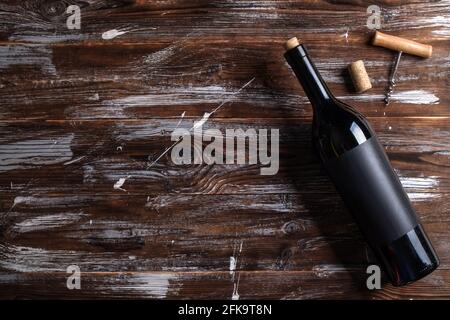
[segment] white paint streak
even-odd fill
[[[131,177],[130,175],[124,178],[120,178],[114,185],[113,188],[116,190],[121,190],[126,192],[126,190],[122,188],[122,187],[126,181],[126,180],[130,178]]]
[[[53,250],[53,251],[37,248],[21,246],[0,244],[0,251],[2,255],[2,259],[0,259],[0,267],[9,270],[20,272],[59,271],[65,272],[65,268],[77,259],[74,255],[74,251]]]
[[[137,271],[147,270],[145,267],[136,266],[134,262],[128,259],[129,253],[120,254],[116,252],[92,252],[68,250],[50,250],[42,248],[19,246],[4,242],[0,242],[0,269],[21,272],[65,272],[68,265],[76,264],[85,272],[94,272],[111,271],[109,266],[114,265],[117,270],[129,271],[131,267]],[[150,274],[147,282],[139,281],[135,286],[128,281],[124,282],[126,286],[130,285],[129,291],[144,289],[143,293],[148,292],[149,295],[164,296],[167,292],[166,282],[162,280],[165,278],[164,274],[157,273],[155,274]],[[164,265],[164,261],[152,258],[147,260],[143,259],[142,264],[147,265],[154,263]],[[117,277],[111,277],[111,291],[115,286],[119,291]],[[68,238],[72,240],[81,238],[79,233],[74,232],[73,234],[69,234]]]
[[[205,206],[193,208],[189,208],[189,205],[192,201],[192,197],[188,195],[159,195],[155,197],[147,199],[146,207],[156,210],[161,210],[179,207],[185,207],[185,213],[202,215],[207,214],[212,211],[235,210],[235,211],[244,210],[253,210],[256,212],[264,211],[282,213],[303,212],[307,212],[307,211],[303,204],[291,201],[284,203],[279,201],[267,200],[263,198],[258,199],[258,204],[254,203],[250,206],[239,200],[226,202],[218,201]],[[273,234],[279,232],[278,228],[271,230],[260,230],[260,225],[256,224],[252,229],[256,234]],[[222,180],[214,180],[213,184],[220,187]],[[269,185],[260,193],[267,193],[271,185]],[[194,172],[194,176],[201,174],[198,172]],[[305,228],[304,225],[298,228]],[[183,176],[185,177],[185,173],[183,172]],[[167,175],[162,178],[167,178]],[[237,192],[238,193],[242,192],[242,190]]]
[[[152,88],[150,89],[153,93],[142,95],[136,95],[103,102],[106,105],[121,107],[132,107],[145,106],[149,107],[154,106],[181,105],[213,103],[220,103],[223,99],[224,96],[228,96],[232,94],[232,92],[221,86],[207,86],[203,87],[188,87],[166,88]]]
[[[411,192],[407,192],[408,196],[411,201],[424,201],[433,199],[437,199],[441,197],[441,195],[436,193],[425,193]]]
[[[72,111],[71,116],[82,118],[125,118],[129,117],[126,111],[129,108],[146,108],[167,106],[196,105],[221,103],[224,99],[228,102],[237,93],[221,86],[208,86],[202,87],[150,88],[150,94],[134,95],[112,100],[105,100],[101,102],[101,106],[95,106],[74,111]],[[266,107],[277,105],[281,105],[285,108],[290,108],[298,110],[299,104],[308,104],[309,102],[306,96],[296,95],[292,95],[274,92],[262,92],[257,90],[253,92],[246,92],[234,97],[234,101],[242,103],[250,103],[256,106],[260,105]],[[396,102],[412,104],[426,104],[431,105],[439,103],[439,98],[434,93],[424,90],[412,90],[408,91],[395,91],[392,97],[392,101]],[[355,95],[340,96],[337,98],[348,101],[359,101],[364,102],[383,101],[385,95],[379,94],[363,94]],[[322,75],[327,81],[336,82],[342,82],[343,80],[339,73],[332,71],[325,70]],[[414,75],[400,77],[399,81],[413,81],[418,78]]]
[[[34,45],[9,45],[7,46],[0,46],[0,70],[4,70],[12,66],[21,65],[31,65],[40,67],[43,72],[52,75],[57,75],[56,69],[52,61],[53,59],[53,53],[52,49],[44,46]]]
[[[100,98],[98,93],[95,93],[92,97],[88,97],[88,100],[93,101],[98,101]]]
[[[350,43],[348,42],[349,34],[349,29],[347,26],[346,32],[342,35],[340,36],[345,38],[346,44]]]
[[[322,265],[317,265],[312,268],[313,273],[318,277],[321,278],[327,278],[335,273],[346,272],[352,270],[342,265],[330,264],[320,264]]]
[[[71,148],[71,143],[74,137],[74,133],[67,135],[54,138],[27,140],[8,144],[0,145],[0,172],[17,169],[24,169],[42,166],[43,165],[50,165],[68,161],[72,158],[73,154]]]
[[[244,88],[250,84],[254,79],[254,78],[236,91],[230,91],[226,88],[221,86],[187,87],[167,88],[153,88],[151,89],[154,93],[143,95],[138,95],[107,101],[103,101],[105,105],[120,107],[156,106],[177,105],[206,104],[210,104],[228,102]],[[258,100],[258,95],[261,100],[261,93],[257,95],[252,95],[246,98],[253,99],[254,97],[257,103]],[[273,99],[273,94],[270,98]],[[248,101],[246,99],[241,101]]]
[[[91,198],[90,197],[76,196],[51,197],[50,197],[40,196],[18,196],[14,198],[12,209],[17,205],[31,206],[36,209],[37,207],[42,208],[59,206],[70,207],[79,207],[82,203]]]
[[[439,102],[439,98],[435,95],[432,93],[428,92],[424,90],[410,90],[412,91],[407,91],[395,93],[392,96],[392,100],[400,102],[410,104],[438,104]]]
[[[198,128],[203,126],[204,123],[206,123],[211,115],[211,113],[205,112],[201,120],[198,121],[194,123],[194,126],[192,127],[194,130]]]
[[[77,158],[76,158],[70,161],[64,163],[64,166],[66,166],[77,162],[85,158],[87,156],[82,156]]]
[[[450,28],[447,28],[443,29],[433,30],[432,33],[433,34],[443,37],[448,38],[450,37]]]
[[[231,299],[234,300],[239,300],[240,298],[239,292],[238,292],[240,280],[240,275],[239,273],[237,282],[233,283],[233,290]]]
[[[176,129],[180,126],[185,116],[186,112],[185,110],[181,115],[179,120],[175,128]]]
[[[22,233],[32,232],[42,230],[46,230],[60,227],[74,223],[78,221],[86,215],[81,212],[72,213],[70,212],[66,212],[64,213],[46,215],[30,218],[14,224],[11,229],[13,232]]]
[[[19,42],[36,43],[44,45],[64,42],[73,41],[81,41],[87,39],[86,34],[82,33],[76,34],[55,34],[55,25],[49,22],[49,26],[47,30],[39,31],[39,33],[36,33],[36,25],[32,22],[28,21],[20,24],[21,28],[17,28],[12,35],[8,37],[8,41]],[[28,24],[28,28],[26,27]]]
[[[432,93],[424,90],[409,90],[411,91],[394,92],[391,99],[394,102],[398,102],[408,104],[419,104],[430,105],[439,104],[439,97]],[[384,95],[378,94],[363,94],[365,95],[343,96],[337,98],[343,100],[362,101],[375,101],[384,99]]]
[[[239,245],[234,245],[233,251],[233,255],[230,258],[230,264],[229,268],[230,272],[231,280],[233,284],[233,289],[231,299],[234,300],[239,300],[240,296],[238,292],[239,285],[240,281],[240,274],[239,272],[236,278],[236,272],[238,261],[238,257],[241,255],[242,251],[243,244],[243,240],[242,239]]]
[[[435,16],[429,17],[419,20],[419,23],[422,23],[426,24],[430,27],[440,27],[449,28],[450,26],[450,15],[438,15],[440,16]]]
[[[404,188],[410,188],[429,189],[433,189],[439,186],[439,182],[438,177],[433,176],[427,177],[410,177],[402,176],[400,175],[399,177],[402,184]]]
[[[110,40],[115,38],[118,36],[125,34],[130,31],[123,30],[113,29],[111,30],[105,31],[102,35],[102,39],[106,40]]]
[[[114,292],[138,295],[144,295],[153,298],[161,299],[166,298],[170,288],[170,281],[177,279],[176,275],[169,273],[157,273],[153,274],[148,274],[126,275],[125,284],[117,281],[117,279],[111,279],[110,283],[101,285],[98,289],[104,291],[110,292],[110,291]],[[172,293],[176,292],[176,288],[174,289]]]
[[[410,177],[406,176],[402,173],[396,170],[403,187],[407,190],[408,197],[413,201],[424,201],[432,199],[436,199],[442,196],[438,193],[431,192],[438,188],[440,183],[438,176],[420,177]]]
[[[236,19],[234,18],[239,18],[244,22],[250,23],[254,23],[255,20],[276,20],[281,18],[279,14],[276,12],[272,12],[269,10],[257,10],[259,11],[253,10],[255,11],[242,11],[244,12],[236,11],[231,11],[227,14],[234,16],[231,18]]]
[[[229,268],[230,272],[230,275],[233,275],[236,269],[237,260],[236,259],[234,256],[231,256],[230,259],[230,264]]]
[[[165,48],[145,56],[144,59],[144,63],[152,65],[156,65],[162,63],[168,59],[173,56],[176,50],[176,45],[172,45]]]

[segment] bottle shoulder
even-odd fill
[[[335,158],[365,142],[375,135],[375,133],[366,119],[362,114],[355,109],[337,100],[335,101],[330,101],[328,105],[324,105],[319,108],[315,108],[313,123],[313,139],[323,160]]]
[[[368,137],[368,138],[375,134],[370,124],[364,116],[363,114],[358,111],[354,108],[338,100],[332,100],[324,105],[318,108],[314,108],[314,115],[313,122],[326,128],[333,127],[340,127],[345,128],[353,125],[353,127],[357,126],[361,128]]]

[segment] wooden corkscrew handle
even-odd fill
[[[410,40],[403,38],[382,33],[383,32],[376,31],[372,41],[372,45],[383,47],[397,51],[401,51],[405,53],[422,57],[427,58],[431,57],[432,53],[432,46],[430,45],[420,43]]]

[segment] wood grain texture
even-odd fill
[[[100,0],[74,1],[9,0],[0,2],[0,298],[109,298],[230,299],[312,299],[316,298],[399,299],[450,298],[450,97],[448,88],[450,76],[450,1],[375,1],[382,9],[382,31],[433,45],[433,56],[427,60],[406,55],[401,60],[393,103],[386,109],[382,101],[394,52],[370,45],[365,1],[182,1]],[[334,94],[368,116],[441,258],[441,267],[429,277],[401,289],[385,283],[382,290],[367,291],[365,267],[376,262],[311,149],[310,133],[312,112],[308,100],[284,60],[282,43],[293,35],[302,39]],[[204,129],[280,129],[280,171],[274,176],[260,176],[260,165],[174,165],[167,154],[153,166],[149,165],[171,144],[170,133],[178,126],[186,128],[226,100],[231,99],[204,125]],[[363,94],[354,94],[346,65],[362,58],[374,88]],[[65,9],[70,3],[82,6],[82,30],[67,30]],[[82,272],[82,290],[67,290],[67,266],[78,265]],[[233,96],[247,81],[254,78],[252,84]],[[121,189],[113,188],[119,179],[124,179]]]

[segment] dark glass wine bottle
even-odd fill
[[[389,160],[374,131],[362,114],[333,96],[309,57],[305,47],[293,38],[287,42],[285,57],[301,84],[313,107],[313,142],[324,167],[357,223],[362,233],[378,259],[381,267],[387,274],[392,284],[399,286],[420,279],[435,270],[439,264],[438,258],[421,224],[399,179],[390,164]]]

